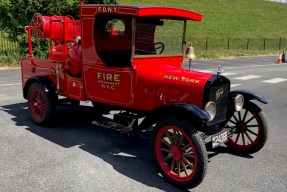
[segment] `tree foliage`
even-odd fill
[[[0,28],[9,34],[10,39],[14,41],[18,41],[20,48],[20,52],[23,53],[27,50],[27,40],[24,28],[26,25],[31,24],[31,19],[35,13],[40,13],[43,15],[70,15],[74,17],[74,18],[78,18],[78,6],[79,0],[43,0],[0,0]],[[42,55],[41,50],[47,47],[47,41],[43,41],[39,42],[34,41],[34,52],[38,52],[39,55]],[[85,3],[93,3],[106,4],[111,3],[116,4],[116,0],[86,0]]]

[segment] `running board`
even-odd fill
[[[132,127],[128,127],[114,122],[110,119],[105,117],[101,117],[97,119],[93,121],[92,120],[92,124],[107,128],[118,131],[122,133],[130,133],[133,129]]]

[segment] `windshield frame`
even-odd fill
[[[174,19],[168,18],[159,18],[162,19],[173,21],[183,21],[182,35],[181,44],[181,53],[175,54],[162,54],[164,55],[158,54],[146,54],[142,55],[136,54],[136,33],[137,19],[138,18],[134,17],[132,19],[132,42],[131,57],[131,61],[135,58],[145,58],[166,57],[175,56],[179,56],[183,57],[185,55],[186,41],[186,34],[187,24],[187,20]],[[157,19],[159,19],[158,17]]]

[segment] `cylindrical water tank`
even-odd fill
[[[33,26],[35,26],[34,31],[33,29],[33,34],[39,38],[43,39],[44,38],[50,38],[53,40],[64,40],[64,33],[66,33],[66,40],[74,40],[77,35],[79,34],[79,30],[76,25],[73,19],[67,16],[43,16],[40,14],[36,14],[33,18]],[[64,29],[65,26],[65,31]]]

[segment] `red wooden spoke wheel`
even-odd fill
[[[238,153],[248,154],[253,153],[259,151],[263,147],[266,142],[268,133],[268,129],[267,122],[265,116],[262,111],[258,106],[251,102],[247,102],[244,106],[242,110],[238,112],[235,112],[231,118],[228,122],[228,127],[232,129],[233,135],[229,137],[228,141],[226,144],[229,148]]]
[[[33,83],[29,89],[28,98],[29,107],[30,111],[30,114],[33,120],[38,124],[43,124],[43,125],[48,123],[52,115],[54,108],[50,99],[47,93],[44,89],[42,85],[38,83]]]
[[[154,137],[153,145],[155,158],[157,162],[164,177],[165,177],[171,182],[181,187],[187,188],[194,187],[201,183],[204,177],[207,164],[207,156],[205,147],[200,137],[197,135],[195,130],[187,124],[181,121],[175,120],[165,120],[159,124],[155,132]]]
[[[46,107],[44,99],[44,94],[40,91],[42,90],[37,89],[33,89],[31,94],[31,98],[30,107],[34,117],[36,118],[34,119],[40,120],[44,119],[46,114]]]

